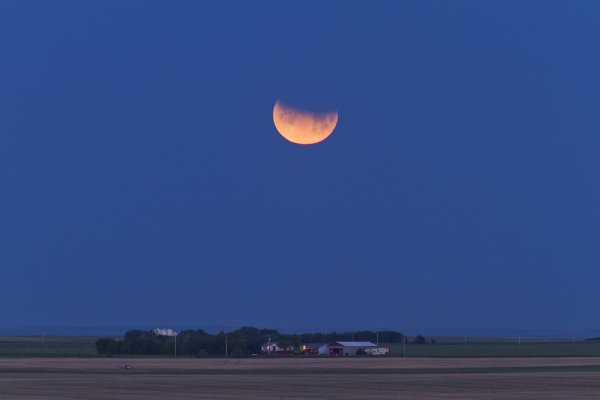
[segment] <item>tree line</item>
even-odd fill
[[[192,356],[216,356],[225,355],[226,344],[228,355],[239,356],[259,354],[261,350],[261,346],[270,339],[278,343],[280,347],[292,346],[300,352],[300,344],[321,343],[327,343],[335,341],[370,341],[375,343],[378,337],[380,343],[401,343],[405,337],[401,332],[391,331],[383,331],[379,332],[367,331],[317,333],[289,334],[281,333],[274,329],[261,329],[253,327],[243,327],[234,331],[211,334],[200,329],[196,330],[184,330],[178,333],[176,337],[161,336],[150,330],[129,330],[121,341],[113,338],[101,338],[96,341],[96,347],[98,354],[107,355],[117,354],[138,355],[171,355],[175,353],[175,345],[177,354]]]

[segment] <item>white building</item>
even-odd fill
[[[267,342],[261,346],[261,351],[263,354],[282,353],[286,353],[295,351],[293,346],[284,347],[280,347],[277,343],[273,341],[269,341]]]
[[[177,335],[177,334],[174,330],[170,329],[165,329],[157,328],[153,331],[155,335],[160,336],[168,336],[172,337]]]
[[[380,346],[371,342],[361,341],[338,341],[336,342],[332,342],[319,348],[319,354],[322,355],[345,356],[351,356],[356,355],[357,351],[361,349],[365,351],[377,348]]]
[[[375,348],[369,348],[365,349],[365,353],[371,355],[386,355],[390,353],[390,349],[387,347],[377,347]]]

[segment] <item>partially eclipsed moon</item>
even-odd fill
[[[314,144],[322,141],[328,137],[336,127],[338,120],[338,111],[325,113],[313,113],[300,110],[287,106],[278,100],[275,104],[273,111],[273,118],[276,129],[284,138],[291,142],[298,144]]]

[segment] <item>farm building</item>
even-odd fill
[[[352,356],[356,355],[357,351],[361,349],[365,350],[378,348],[379,346],[371,342],[337,341],[339,342],[332,342],[319,348],[319,354],[322,355],[345,356]]]
[[[358,342],[350,341],[337,341],[328,343],[310,343],[301,345],[298,349],[306,355],[318,355],[341,356],[355,356],[360,348],[364,350],[365,354],[374,355],[384,355],[389,353],[389,349],[385,347],[381,347],[371,342],[362,341]],[[284,347],[280,346],[274,341],[269,341],[261,346],[262,353],[266,355],[278,354],[280,355],[293,354],[294,346]]]
[[[269,341],[267,342],[261,346],[261,351],[262,353],[267,355],[274,354],[292,354],[294,350],[293,346],[284,347],[280,347],[277,343],[273,341]]]
[[[301,346],[302,351],[307,355],[319,355],[320,353],[320,349],[325,346],[326,348],[327,344],[328,343],[309,343],[311,344],[306,344]]]
[[[390,349],[387,347],[378,347],[374,348],[367,348],[365,349],[365,353],[369,355],[377,355],[375,356],[382,355],[386,355],[390,353]]]
[[[178,333],[171,329],[165,329],[157,328],[153,331],[156,336],[168,336],[173,337],[177,335],[177,334]]]

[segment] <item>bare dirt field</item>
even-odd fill
[[[0,399],[91,399],[315,399],[600,399],[600,358],[504,358],[500,359],[348,358],[299,358],[249,359],[97,358],[12,358],[0,359]],[[128,363],[132,369],[123,368]]]

